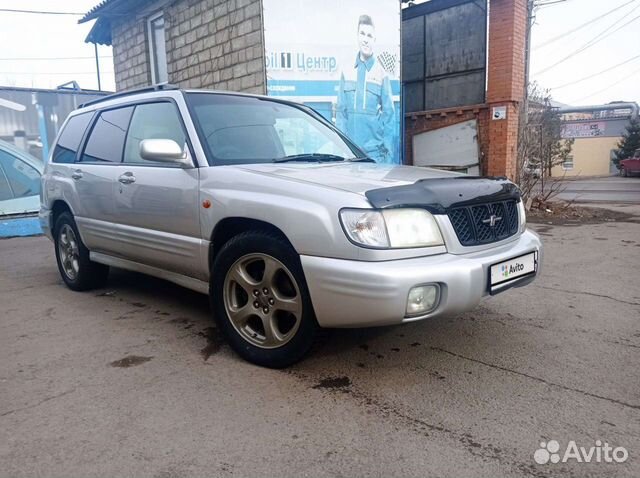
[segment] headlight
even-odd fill
[[[524,232],[524,231],[526,227],[526,213],[523,201],[521,199],[518,203],[519,228],[519,232]]]
[[[438,226],[434,218],[428,211],[421,209],[392,209],[380,211],[376,210],[345,209],[340,212],[340,219],[347,236],[354,242],[360,245],[377,248],[402,248],[423,247],[443,245],[443,240]]]

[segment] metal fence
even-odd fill
[[[487,31],[487,0],[433,0],[403,9],[402,36],[402,82],[404,90],[405,112],[427,111],[436,109],[485,103],[486,77]]]
[[[64,89],[53,90],[4,87],[0,87],[0,139],[13,144],[38,158],[45,159],[59,129],[70,112],[77,108],[81,104],[107,94],[102,92]]]

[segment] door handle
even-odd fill
[[[77,180],[81,179],[83,176],[83,172],[79,169],[77,169],[72,172],[71,177],[72,179]]]
[[[125,173],[121,175],[118,177],[118,181],[123,184],[130,184],[135,182],[136,180],[135,176],[130,172],[125,172]]]

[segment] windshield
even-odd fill
[[[340,135],[327,125],[302,109],[282,103],[261,98],[230,95],[199,93],[187,93],[187,99],[206,150],[207,158],[210,165],[226,165],[294,161],[337,161],[358,159],[364,155],[345,141]]]

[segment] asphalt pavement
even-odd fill
[[[587,178],[581,178],[565,180],[561,187],[561,191],[556,198],[561,200],[572,201],[579,203],[628,203],[640,205],[640,176],[624,178],[617,176],[609,176],[611,177]]]
[[[206,297],[163,281],[124,271],[114,271],[106,289],[78,294],[65,288],[56,270],[51,243],[43,237],[0,239],[0,476],[119,477],[242,476],[495,476],[640,476],[640,207],[633,222],[572,226],[532,225],[542,236],[546,247],[543,273],[533,285],[496,296],[469,313],[396,327],[328,331],[306,360],[285,371],[266,370],[244,362],[223,343],[211,321]],[[629,451],[625,463],[535,463],[534,452],[554,439],[559,442],[561,454],[571,441],[587,449],[603,442]]]

